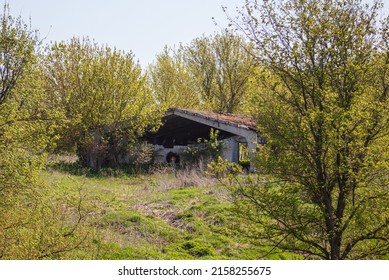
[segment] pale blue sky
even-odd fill
[[[136,58],[144,66],[152,62],[156,55],[162,51],[165,45],[173,47],[181,42],[185,44],[202,35],[209,35],[222,28],[215,25],[212,17],[220,26],[227,27],[227,19],[220,6],[224,5],[229,6],[232,13],[236,6],[240,6],[243,1],[235,0],[191,0],[187,1],[171,0],[160,1],[154,0],[65,0],[61,1],[49,0],[8,0],[11,12],[13,16],[21,15],[26,22],[30,16],[32,27],[39,30],[41,37],[46,38],[44,42],[67,40],[74,36],[88,36],[101,44],[107,44],[127,52],[132,51]]]
[[[21,0],[7,0],[10,6],[11,14],[15,16],[21,15],[27,21],[31,18],[32,27],[38,29],[42,38],[46,38],[44,42],[67,40],[74,36],[87,36],[101,44],[107,44],[112,47],[116,47],[127,52],[132,51],[143,67],[152,62],[156,55],[162,51],[165,45],[172,47],[177,46],[180,42],[187,44],[193,39],[202,35],[209,35],[227,26],[228,22],[221,6],[227,6],[231,14],[234,14],[235,7],[243,5],[244,0],[126,0]],[[386,12],[389,8],[389,0],[384,0]],[[213,17],[219,26],[214,25]]]

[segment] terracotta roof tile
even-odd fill
[[[187,114],[200,116],[205,118],[220,121],[222,121],[233,125],[242,127],[243,126],[249,128],[249,129],[257,131],[257,123],[253,117],[244,115],[237,114],[219,113],[210,112],[197,110],[177,108],[172,108],[167,111],[167,113],[172,113],[176,110]]]

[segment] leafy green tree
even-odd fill
[[[43,89],[40,69],[37,63],[36,49],[39,43],[37,32],[29,29],[20,19],[10,16],[8,6],[4,6],[4,11],[0,19],[1,23],[0,46],[0,171],[0,197],[9,197],[25,188],[29,189],[35,184],[45,156],[44,152],[51,139],[53,112],[46,107],[45,96]],[[6,204],[6,199],[0,201],[0,205]]]
[[[246,96],[249,89],[250,80],[253,76],[254,71],[256,67],[256,62],[251,53],[252,49],[251,45],[246,43],[243,38],[225,30],[223,33],[213,36],[194,39],[186,49],[186,60],[197,86],[203,108],[219,112],[231,113],[235,113],[239,111],[246,100]]]
[[[40,43],[37,31],[31,29],[22,21],[20,17],[16,18],[11,15],[6,4],[3,12],[0,16],[1,27],[0,32],[0,222],[0,259],[22,259],[59,258],[65,253],[70,252],[84,244],[85,232],[80,232],[81,224],[84,219],[84,206],[79,203],[72,207],[75,200],[66,201],[60,197],[58,204],[52,201],[52,197],[45,195],[45,189],[39,178],[46,156],[45,152],[52,142],[56,125],[61,116],[51,105],[49,98],[44,89],[38,49]],[[72,224],[59,221],[58,217],[64,217],[70,214],[74,219],[79,213],[79,220]],[[65,204],[68,208],[66,213],[62,210]]]
[[[54,43],[46,54],[45,68],[47,80],[47,91],[56,98],[52,101],[65,110],[67,124],[60,133],[63,150],[76,149],[82,164],[99,169],[103,165],[117,166],[125,155],[128,144],[133,142],[149,128],[157,124],[160,116],[154,102],[144,76],[139,65],[135,63],[132,55],[104,46],[99,46],[86,38],[82,39],[74,38],[67,42]]]
[[[150,82],[156,102],[166,109],[175,107],[182,108],[190,108],[194,109],[199,107],[199,103],[200,101],[195,82],[187,65],[183,53],[183,46],[180,45],[177,51],[171,50],[166,47],[163,52],[156,57],[156,62],[149,67]]]
[[[155,63],[149,67],[149,75],[156,101],[166,107],[177,107],[209,110],[229,113],[246,112],[248,102],[250,98],[256,63],[252,55],[252,46],[246,43],[243,38],[226,31],[209,37],[196,38],[187,46],[180,45],[176,51],[165,49],[157,58]]]
[[[256,177],[248,177],[245,182],[239,182],[235,189],[237,211],[258,226],[255,238],[279,249],[300,253],[306,257],[319,257],[325,259],[348,259],[387,257],[389,252],[389,116],[388,111],[389,77],[388,18],[377,24],[377,16],[382,6],[382,2],[375,2],[370,6],[362,4],[360,0],[320,0],[251,1],[247,0],[238,17],[230,22],[248,37],[255,46],[258,60],[265,69],[261,77],[264,91],[257,94],[256,104],[259,129],[267,141],[259,153],[257,170],[262,174]]]

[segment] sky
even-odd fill
[[[208,36],[228,26],[227,18],[221,6],[228,7],[229,14],[233,16],[237,7],[241,7],[244,1],[240,0],[113,0],[7,0],[12,16],[22,16],[25,22],[31,22],[32,29],[38,29],[44,43],[56,41],[68,40],[74,36],[80,37],[87,36],[100,44],[107,44],[111,47],[115,47],[126,52],[132,52],[141,65],[145,67],[155,59],[156,55],[162,52],[165,46],[174,47],[181,43],[188,44],[194,39],[203,35]],[[389,0],[384,0],[385,6],[385,14],[389,15]],[[373,0],[364,0],[368,2]]]
[[[230,7],[231,12],[235,10],[235,6],[240,6],[244,1],[234,0],[134,0],[42,0],[8,0],[11,14],[17,16],[21,15],[25,22],[31,22],[32,29],[38,29],[41,37],[46,42],[68,40],[74,36],[80,37],[87,36],[100,44],[107,44],[111,47],[115,47],[126,52],[132,52],[142,66],[146,66],[154,60],[157,54],[161,53],[166,45],[170,47],[178,46],[180,43],[187,44],[195,38],[203,35],[208,36],[228,25],[227,17],[222,10],[222,6]]]

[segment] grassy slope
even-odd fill
[[[73,258],[120,259],[257,259],[265,255],[268,248],[261,248],[251,245],[233,229],[240,226],[240,222],[231,214],[231,204],[228,200],[228,193],[214,181],[208,178],[202,177],[195,173],[183,173],[178,174],[160,173],[149,175],[111,177],[74,175],[67,172],[52,169],[42,172],[42,178],[50,188],[50,195],[54,198],[58,196],[76,195],[80,194],[83,200],[84,209],[88,214],[88,223],[84,225],[83,231],[91,233],[87,235],[90,246],[74,252]],[[294,256],[283,254],[273,254],[266,258],[291,258]]]

